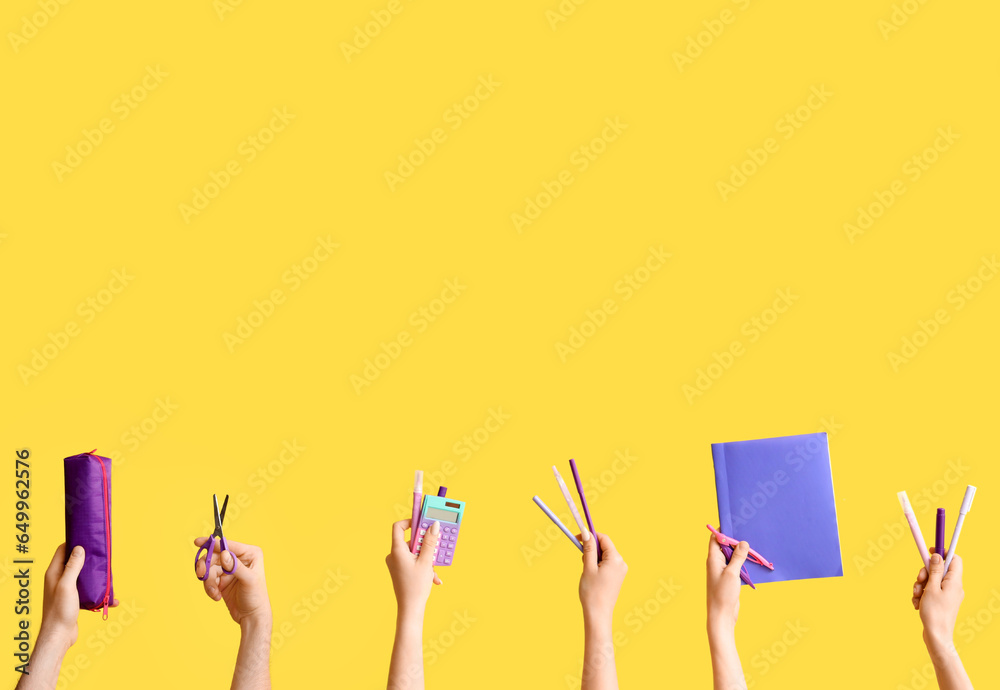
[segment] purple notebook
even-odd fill
[[[766,439],[712,444],[721,532],[733,538],[746,541],[765,558],[774,564],[774,572],[747,560],[747,567],[754,584],[801,579],[842,576],[843,572],[830,459],[826,432]]]

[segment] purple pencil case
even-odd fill
[[[77,582],[81,610],[102,611],[106,620],[109,604],[114,601],[111,561],[111,473],[112,461],[108,458],[96,455],[92,452],[64,458],[64,467],[66,506],[66,555],[67,559],[75,546],[80,545],[85,549],[85,561]]]

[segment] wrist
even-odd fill
[[[945,663],[958,655],[951,636],[944,632],[925,629],[923,636],[926,648],[932,660],[935,665],[940,665]]]
[[[709,615],[707,623],[707,628],[710,644],[715,645],[729,643],[735,644],[735,625],[730,617],[715,615]]]
[[[414,603],[405,603],[401,602],[397,604],[397,625],[419,625],[422,629],[426,606],[426,602]]]
[[[604,607],[584,604],[583,609],[585,628],[596,630],[603,629],[610,630],[612,625],[613,609],[608,609]]]
[[[269,638],[272,630],[273,620],[271,611],[269,610],[254,613],[243,617],[240,621],[241,635],[247,636],[256,635],[265,635]]]
[[[36,647],[40,645],[45,646],[51,646],[54,650],[59,651],[65,654],[75,641],[73,631],[68,626],[57,624],[53,624],[43,620],[38,632],[38,636],[36,640]]]

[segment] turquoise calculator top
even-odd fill
[[[419,553],[425,535],[435,520],[439,521],[441,530],[434,564],[441,566],[451,565],[455,556],[460,525],[464,514],[465,502],[446,497],[425,495],[421,509],[419,529],[416,551]]]

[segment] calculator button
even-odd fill
[[[426,530],[424,529],[420,529],[419,532],[420,535],[424,535],[426,532]]]
[[[421,527],[426,529],[428,527],[428,523],[426,522],[422,522],[421,525]]]
[[[445,559],[445,564],[450,565],[452,561],[453,560],[449,557]]]

